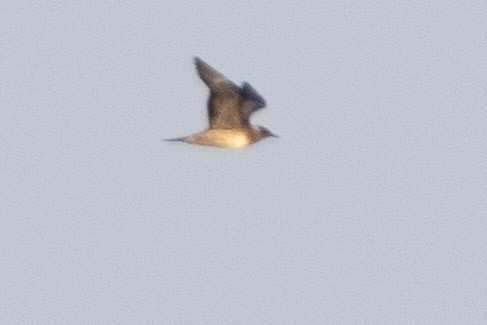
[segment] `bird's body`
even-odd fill
[[[174,139],[170,139],[167,141],[182,141],[187,143],[228,148],[241,148],[270,136],[276,136],[267,129],[263,127],[250,125],[249,120],[250,115],[255,111],[265,106],[265,100],[248,83],[244,83],[240,88],[223,75],[207,64],[199,58],[195,58],[196,67],[200,77],[210,89],[210,95],[208,101],[208,110],[210,126],[207,130],[193,135]]]
[[[252,127],[250,128],[226,129],[211,129],[189,136],[173,139],[169,139],[166,141],[182,141],[187,143],[219,147],[228,148],[243,148],[257,141],[261,140],[259,129]]]

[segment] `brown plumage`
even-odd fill
[[[266,128],[259,126],[254,126],[250,125],[249,118],[252,113],[261,108],[265,107],[266,103],[260,94],[249,84],[245,82],[239,87],[222,74],[199,58],[195,56],[195,64],[200,77],[210,89],[210,93],[207,106],[210,126],[207,130],[190,136],[173,139],[168,139],[168,141],[181,141],[189,143],[229,148],[238,148],[243,147],[267,137],[276,136]]]

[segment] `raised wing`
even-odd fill
[[[246,125],[249,125],[249,118],[252,113],[257,110],[261,108],[265,107],[266,103],[263,97],[248,83],[245,81],[240,89],[240,93],[242,101],[240,108],[242,119]]]
[[[195,57],[195,62],[198,73],[200,77],[210,89],[210,95],[207,103],[210,126],[210,128],[218,128],[222,129],[241,128],[245,127],[245,122],[242,118],[242,113],[240,107],[242,103],[241,89],[226,77],[210,66],[198,57]]]

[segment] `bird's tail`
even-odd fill
[[[163,139],[161,140],[166,141],[185,141],[185,138],[187,137],[179,137],[179,138]]]

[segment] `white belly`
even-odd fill
[[[193,143],[197,143],[199,144],[213,146],[229,148],[241,148],[246,146],[250,144],[250,139],[248,133],[242,130],[228,129],[213,129],[205,132],[201,133],[194,137]]]

